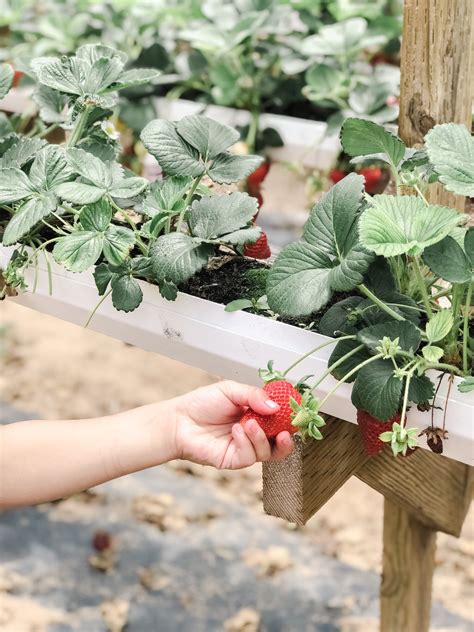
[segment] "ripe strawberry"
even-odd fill
[[[344,178],[347,174],[347,172],[341,169],[336,168],[331,170],[329,174],[329,178],[334,185]]]
[[[257,169],[247,177],[247,186],[249,193],[253,194],[257,194],[259,192],[261,185],[267,176],[270,169],[270,162],[267,160],[257,167]]]
[[[19,84],[24,74],[22,71],[15,70],[14,72],[13,83],[13,87],[17,87]]]
[[[357,410],[357,422],[361,431],[364,448],[366,453],[370,456],[375,456],[380,453],[385,444],[379,439],[380,434],[392,430],[392,426],[394,422],[400,422],[400,414],[396,415],[388,421],[382,422],[378,420],[365,411]]]
[[[292,434],[298,432],[298,427],[292,425],[292,416],[294,412],[291,406],[291,397],[300,405],[302,401],[302,397],[292,384],[285,380],[275,380],[267,383],[263,387],[271,400],[279,404],[280,408],[276,413],[269,415],[261,415],[250,410],[245,413],[240,422],[242,424],[251,419],[255,419],[265,433],[268,438],[273,438],[282,431],[287,431]]]
[[[260,238],[253,244],[246,245],[243,252],[244,256],[257,259],[268,259],[271,255],[271,251],[269,246],[267,237],[266,233],[262,231]]]
[[[383,174],[381,167],[367,167],[360,170],[360,175],[364,176],[365,180],[365,188],[366,192],[370,194],[378,192],[378,190],[381,185]]]

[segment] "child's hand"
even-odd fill
[[[282,459],[289,455],[293,448],[293,442],[289,432],[283,432],[277,435],[273,448],[259,425],[253,420],[246,421],[245,427],[238,422],[248,407],[260,414],[272,414],[278,409],[278,405],[268,399],[268,395],[261,389],[229,381],[224,381],[194,391],[175,400],[177,406],[176,415],[176,444],[178,456],[183,459],[224,469],[238,469],[249,466],[258,461],[265,461],[271,459]]]

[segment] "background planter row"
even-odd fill
[[[180,293],[176,302],[169,302],[162,298],[156,286],[142,282],[143,302],[137,310],[131,313],[117,312],[109,300],[103,303],[88,326],[92,329],[148,350],[162,354],[222,377],[258,384],[258,369],[273,359],[277,368],[285,368],[310,349],[327,340],[324,336],[266,318],[242,312],[226,313],[222,305]],[[20,304],[80,325],[84,324],[99,300],[91,272],[74,274],[52,263],[52,292],[50,296],[46,263],[41,256],[39,260],[36,292],[23,293],[13,299]],[[456,387],[459,382],[457,377],[451,391],[447,417],[448,439],[445,443],[444,455],[468,464],[474,464],[474,394],[460,394]],[[344,384],[328,402],[324,412],[355,423],[355,410],[350,401],[351,385]],[[326,368],[332,345],[307,358],[291,376],[295,380],[306,374],[320,375]],[[436,403],[443,409],[435,411],[435,425],[441,427],[449,380],[444,379]],[[409,414],[410,425],[421,429],[430,424],[430,414],[422,413],[414,407]],[[0,247],[0,268],[4,267],[10,258],[13,248]],[[330,376],[316,393],[322,397],[336,383]],[[35,273],[31,268],[28,274],[29,287],[33,288]]]

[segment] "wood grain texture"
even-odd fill
[[[473,78],[474,71],[473,50],[474,0],[405,0],[401,61],[401,84],[399,130],[401,138],[410,146],[422,144],[424,135],[436,124],[450,122],[465,124],[470,130],[474,83]],[[463,197],[448,193],[439,185],[430,187],[429,197],[430,201],[464,210],[465,201]]]
[[[418,521],[427,527],[453,535],[459,536],[473,493],[473,467],[424,450],[418,449],[414,454],[406,458],[400,457],[394,458],[389,450],[384,450],[380,455],[367,461],[365,465],[355,473],[358,478],[383,495],[391,502],[416,517]]]
[[[324,439],[320,441],[307,440],[304,444],[297,438],[295,442],[295,450],[288,458],[281,462],[268,462],[263,464],[263,498],[264,510],[269,514],[303,526],[334,494],[352,475],[365,464],[368,458],[363,451],[359,432],[357,426],[332,417],[326,417],[327,424],[323,431]]]
[[[410,514],[388,500],[384,502],[384,529],[383,570],[381,588],[381,619],[380,628],[381,632],[429,632],[430,620],[432,581],[435,561],[436,539],[436,532],[423,526]]]

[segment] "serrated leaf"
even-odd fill
[[[226,312],[233,312],[242,310],[250,308],[253,306],[252,301],[245,299],[236,299],[226,304],[225,309]]]
[[[116,198],[127,199],[137,196],[145,190],[148,185],[148,180],[141,177],[127,177],[115,182],[110,190],[110,195]]]
[[[67,103],[67,97],[63,94],[47,86],[39,84],[32,95],[32,100],[35,102],[39,109],[39,116],[44,122],[49,124],[62,123],[66,120],[67,116],[65,110]]]
[[[332,370],[332,374],[336,379],[340,380],[348,373],[357,367],[362,362],[369,358],[369,352],[364,348],[355,352],[355,349],[361,345],[357,340],[342,340],[337,343],[328,361],[328,366],[331,367],[351,352],[354,352],[351,356],[345,359],[339,366]],[[356,380],[356,374],[355,374],[347,380],[348,384]]]
[[[117,80],[107,88],[106,92],[110,90],[119,90],[130,87],[137,86],[149,83],[161,75],[160,71],[153,68],[133,68],[126,71],[122,72]]]
[[[408,400],[416,404],[430,401],[433,397],[435,388],[433,383],[429,377],[424,374],[420,376],[414,374],[410,380],[408,396]]]
[[[444,309],[437,312],[429,321],[426,326],[426,332],[429,342],[432,343],[443,340],[451,331],[454,323],[452,312],[448,309]]]
[[[104,232],[107,228],[112,220],[113,212],[111,205],[105,200],[100,200],[95,203],[84,206],[80,213],[79,218],[83,229],[89,231]]]
[[[123,70],[123,62],[116,56],[107,58],[103,57],[99,58],[93,63],[88,72],[87,78],[84,87],[84,93],[100,94],[117,81]]]
[[[302,93],[310,100],[323,106],[333,104],[333,98],[339,102],[340,98],[346,96],[349,87],[347,78],[344,73],[339,71],[335,68],[326,64],[316,64],[308,69],[305,75],[306,85]]]
[[[373,199],[373,205],[363,212],[359,225],[359,232],[360,240],[367,249],[385,257],[390,257],[403,254],[418,255],[422,253],[424,249],[442,240],[464,218],[457,211],[443,206],[427,205],[419,198],[412,196],[402,196],[376,195]]]
[[[373,325],[360,330],[357,334],[357,340],[361,343],[365,344],[370,351],[377,353],[377,349],[380,345],[382,338],[387,337],[393,340],[398,338],[398,343],[402,350],[415,353],[421,343],[421,335],[419,330],[410,321],[390,321],[390,322]]]
[[[90,69],[90,65],[84,60],[77,57],[43,58],[35,59],[32,63],[32,67],[36,71],[39,83],[64,93],[76,95],[81,95],[85,93],[84,88]]]
[[[132,230],[126,227],[110,225],[105,233],[103,247],[103,253],[108,262],[113,265],[120,265],[129,255],[135,243],[135,236]]]
[[[178,293],[178,289],[176,285],[172,282],[165,279],[160,282],[159,289],[161,296],[167,300],[172,301],[176,300]]]
[[[469,376],[463,379],[463,381],[459,383],[458,388],[459,392],[464,393],[468,393],[474,391],[474,377],[470,376]]]
[[[83,272],[94,265],[102,253],[103,239],[103,235],[94,231],[79,231],[61,238],[55,245],[53,251],[53,255],[57,262],[73,272]]]
[[[69,180],[73,177],[73,172],[67,162],[64,150],[61,146],[55,145],[48,145],[40,150],[37,154],[34,160],[29,173],[29,178],[35,189],[52,190],[58,185]]]
[[[415,301],[411,298],[403,294],[396,292],[379,293],[378,297],[393,310],[416,325],[420,323],[420,309]],[[362,320],[368,325],[384,323],[393,320],[393,317],[388,314],[369,299],[364,299],[359,306],[362,312]]]
[[[373,259],[373,255],[366,250],[362,245],[358,244],[341,257],[338,265],[334,265],[331,271],[329,279],[332,289],[338,291],[350,291],[363,282],[364,276],[370,265]]]
[[[96,266],[93,274],[95,282],[99,295],[102,296],[104,295],[111,280],[113,276],[113,274],[106,263],[102,263]]]
[[[262,231],[260,227],[254,226],[255,227],[244,228],[222,236],[220,237],[220,241],[227,244],[231,244],[235,246],[241,246],[254,243],[261,237]]]
[[[356,296],[346,298],[332,306],[325,312],[320,321],[318,327],[321,334],[332,337],[342,334],[352,334],[354,331],[354,324],[350,321],[351,315],[356,311],[358,306],[363,299],[360,297]]]
[[[437,275],[443,279],[452,283],[463,283],[467,282],[471,279],[473,266],[461,247],[454,238],[449,235],[437,243],[425,249],[423,253],[423,259],[426,265]]]
[[[203,268],[214,250],[213,246],[207,244],[203,244],[189,236],[182,233],[171,233],[171,234],[160,236],[155,243],[150,253],[154,272],[156,277],[159,281],[165,279],[179,285],[187,280]]]
[[[357,218],[363,201],[364,189],[364,177],[354,174],[349,174],[329,190],[313,208],[304,228],[303,238],[309,243],[332,256],[343,255],[348,252],[354,243]]]
[[[471,266],[474,267],[474,228],[472,225],[467,231],[465,235],[464,242],[464,248],[467,255],[471,263]]]
[[[195,148],[203,157],[205,161],[215,158],[219,154],[223,152],[240,139],[240,135],[238,131],[233,128],[201,115],[190,115],[182,118],[177,124],[177,132],[184,140]]]
[[[72,148],[67,151],[67,160],[73,171],[81,176],[98,188],[108,190],[112,185],[112,177],[111,168],[98,158],[82,149]]]
[[[14,72],[13,67],[9,64],[0,64],[0,99],[3,99],[9,91],[11,87],[13,82]]]
[[[332,292],[329,282],[332,263],[328,256],[310,244],[303,242],[298,242],[289,245],[278,256],[268,276],[267,289],[268,302],[272,310],[284,316],[303,316],[318,310],[325,305],[331,296]]]
[[[435,363],[439,361],[442,357],[444,353],[443,349],[437,346],[430,345],[422,348],[422,353],[424,357],[428,362]]]
[[[208,172],[209,177],[214,181],[220,184],[230,184],[244,179],[256,170],[257,167],[263,162],[263,158],[259,156],[249,155],[235,155],[225,152],[218,155],[213,162]]]
[[[141,288],[137,280],[130,275],[117,275],[112,278],[111,284],[112,290],[112,303],[117,310],[126,312],[130,312],[136,309],[142,301],[143,295]]]
[[[390,360],[377,359],[359,370],[352,391],[352,403],[360,410],[366,411],[375,418],[381,421],[385,421],[393,417],[399,409],[403,385],[403,381],[393,376],[394,367]]]
[[[258,211],[257,200],[246,193],[234,192],[227,195],[217,196],[206,196],[194,201],[192,205],[189,220],[192,234],[203,239],[215,239],[225,234],[231,233],[247,225],[253,218]]]
[[[0,169],[0,204],[19,201],[33,194],[35,190],[33,186],[24,172],[17,168]]]
[[[109,58],[118,57],[124,66],[128,59],[127,53],[105,45],[95,43],[97,44],[84,44],[79,47],[76,52],[76,57],[85,60],[91,67],[99,58]]]
[[[156,215],[165,213],[167,216],[169,211],[180,211],[184,204],[184,198],[192,182],[192,178],[180,176],[173,176],[165,179],[153,182],[147,195],[143,202],[143,211],[147,216],[152,218]]]
[[[19,137],[7,150],[0,159],[0,168],[16,167],[20,168],[35,158],[35,156],[40,149],[45,146],[46,141],[39,139],[23,137]]]
[[[56,196],[36,194],[21,205],[17,210],[10,220],[5,230],[3,237],[3,245],[7,246],[15,244],[21,239],[42,219],[48,216],[57,206]]]
[[[344,151],[352,157],[369,155],[376,153],[382,153],[386,155],[395,168],[405,156],[406,147],[402,140],[374,122],[362,119],[350,118],[345,121],[341,130],[341,141]]]
[[[425,137],[425,143],[430,161],[433,165],[436,172],[447,190],[460,195],[474,197],[474,139],[465,126],[453,123],[448,123],[434,126]]]
[[[145,146],[152,155],[156,158],[163,169],[168,175],[189,176],[196,177],[201,176],[204,172],[205,166],[199,156],[199,152],[185,141],[177,132],[175,124],[168,121],[160,120],[153,120],[142,131],[140,137]]]
[[[87,204],[97,202],[101,197],[107,193],[106,189],[101,188],[81,182],[75,181],[63,183],[55,187],[55,193],[66,201],[77,204]]]

